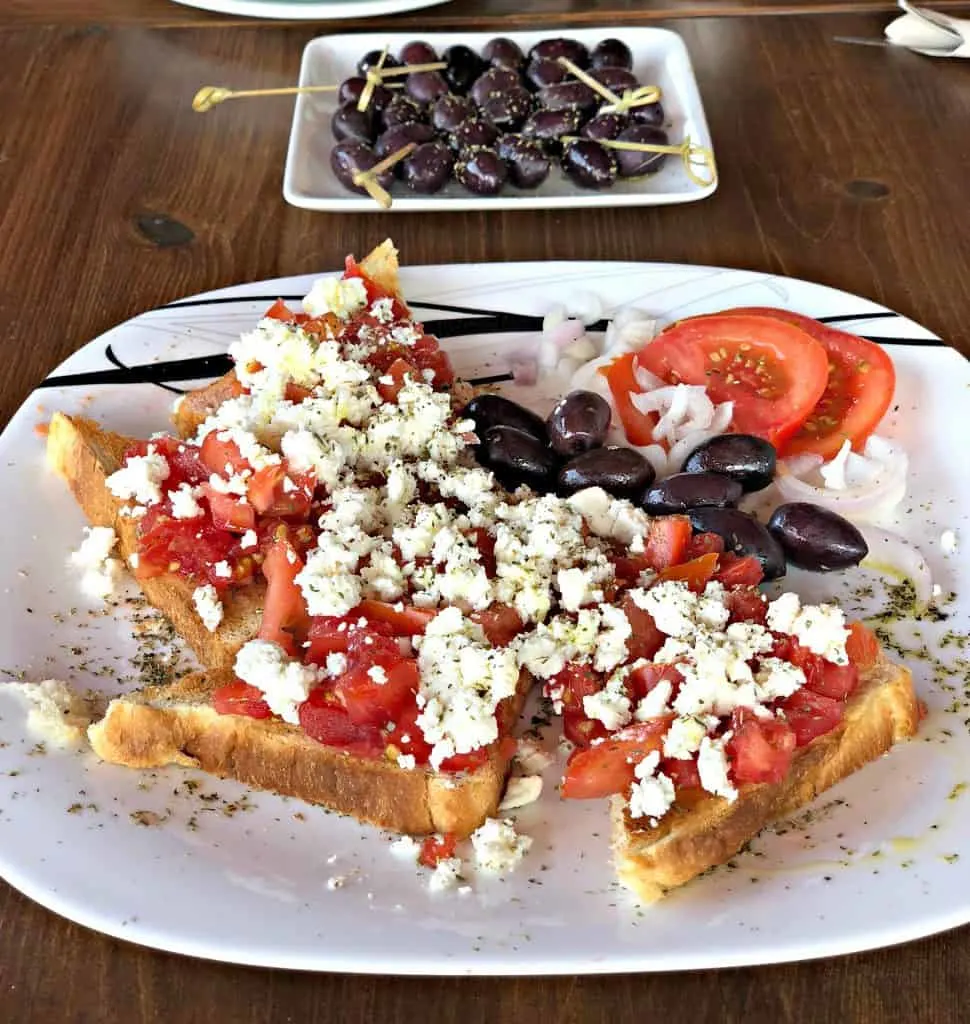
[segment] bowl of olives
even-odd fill
[[[711,145],[698,89],[682,39],[673,32],[654,28],[600,28],[550,32],[363,35],[321,37],[310,42],[304,52],[300,86],[332,85],[332,90],[298,95],[284,177],[284,196],[293,206],[332,211],[376,211],[380,209],[360,183],[360,174],[370,172],[391,197],[393,210],[421,210],[658,205],[698,200],[714,191],[716,179],[703,186],[689,176],[679,155],[637,146],[680,145],[687,137],[702,148]],[[360,110],[369,75],[379,77]],[[617,110],[608,95],[628,102]],[[400,155],[407,144],[415,143],[408,155]]]

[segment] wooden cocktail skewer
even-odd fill
[[[196,94],[192,102],[192,108],[197,112],[206,112],[213,107],[230,99],[257,97],[274,96],[337,91],[340,85],[322,85],[320,86],[308,86],[236,91],[216,86],[203,86]]]
[[[614,92],[587,73],[566,57],[558,57],[558,63],[565,68],[575,77],[606,100],[608,105],[601,108],[600,113],[626,113],[630,108],[651,104],[660,100],[663,91],[658,87],[651,85],[639,87],[635,90],[626,90],[622,96],[617,96]]]
[[[392,204],[392,198],[376,179],[384,172],[409,155],[417,146],[416,142],[412,142],[388,156],[368,170],[356,172],[352,179],[354,185],[364,188],[373,199],[384,209],[390,209]]]
[[[712,150],[691,142],[689,135],[681,144],[673,145],[642,143],[614,140],[594,140],[598,144],[606,148],[637,152],[648,152],[674,154],[681,157],[686,173],[693,182],[703,187],[713,185],[717,180],[718,174]],[[710,176],[704,179],[694,171],[694,166],[697,162],[707,168]],[[561,140],[564,143],[587,141],[578,136],[563,136]]]
[[[377,86],[385,84],[385,79],[392,76],[398,76],[427,71],[435,71],[444,69],[448,66],[446,62],[434,62],[385,68],[384,63],[389,52],[386,45],[376,65],[368,69],[365,74],[366,84],[358,100],[357,107],[358,111],[365,111],[370,102],[374,90]]]

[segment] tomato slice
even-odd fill
[[[784,701],[780,705],[793,732],[798,746],[804,746],[818,736],[826,734],[837,726],[841,720],[845,707],[844,703],[803,687]]]
[[[258,637],[276,643],[293,655],[296,649],[296,641],[305,635],[309,625],[309,620],[303,595],[294,579],[304,566],[303,561],[286,540],[278,540],[273,543],[266,553],[261,569],[268,583]]]
[[[295,315],[282,299],[277,299],[265,313],[264,318],[276,319],[285,322],[291,322]]]
[[[644,559],[652,569],[661,570],[684,562],[687,550],[691,540],[692,532],[689,517],[677,515],[652,518],[645,544]]]
[[[685,560],[691,560],[712,552],[717,553],[723,552],[725,548],[724,540],[720,535],[708,532],[701,532],[693,535],[688,545],[685,555]]]
[[[667,775],[671,780],[677,792],[687,789],[701,789],[701,782],[697,761],[694,757],[685,759],[667,759],[661,761],[659,771]]]
[[[828,326],[801,314],[775,308],[752,308],[736,311],[772,317],[793,324],[809,334],[825,348],[829,361],[827,385],[812,413],[785,448],[788,454],[812,453],[827,459],[834,457],[847,438],[855,450],[860,450],[889,408],[895,389],[895,371],[891,359],[882,347],[871,341]]]
[[[862,671],[874,665],[879,658],[881,650],[877,637],[861,622],[855,621],[848,625],[850,633],[846,643],[846,650],[851,663]]]
[[[634,766],[646,755],[661,748],[663,736],[669,726],[671,717],[667,717],[631,725],[608,736],[595,745],[573,751],[567,764],[561,792],[565,799],[588,799],[604,797],[625,791],[635,779]]]
[[[391,377],[390,382],[378,378],[377,389],[384,401],[389,402],[396,402],[397,395],[404,386],[408,377],[414,382],[422,379],[417,368],[406,359],[398,357],[389,366],[382,377]]]
[[[242,455],[238,446],[230,439],[220,439],[218,430],[213,430],[203,439],[200,450],[200,457],[202,462],[211,472],[221,476],[236,474],[250,468],[248,462]]]
[[[431,835],[426,837],[423,842],[419,853],[418,860],[421,865],[430,868],[435,868],[440,861],[454,857],[457,846],[457,835],[453,833],[446,833],[442,835]]]
[[[805,685],[814,692],[835,700],[846,700],[857,687],[859,671],[856,665],[852,664],[841,666],[828,661],[795,643],[794,642],[789,660],[804,671],[807,681]]]
[[[283,464],[265,466],[256,472],[249,481],[247,496],[257,512],[263,515],[305,519],[309,514],[314,487],[313,476],[288,472]]]
[[[631,661],[641,658],[651,660],[667,639],[658,628],[652,616],[637,605],[629,594],[624,594],[620,601],[620,607],[631,624],[632,634],[627,640],[628,656]]]
[[[354,621],[361,616],[372,622],[383,623],[391,627],[392,632],[398,636],[422,635],[428,624],[437,612],[429,609],[421,609],[408,605],[397,606],[393,604],[368,599],[361,602],[350,614],[350,619]]]
[[[659,684],[662,680],[670,680],[674,685],[674,693],[683,679],[682,674],[675,664],[660,664],[648,663],[633,670],[629,677],[629,687],[631,695],[635,700],[640,700]]]
[[[309,737],[323,744],[366,757],[382,757],[386,746],[381,731],[374,726],[355,724],[341,705],[335,701],[334,695],[324,687],[318,687],[311,691],[307,700],[300,705],[299,712],[300,725]]]
[[[430,382],[434,388],[441,390],[453,383],[455,376],[453,368],[447,355],[441,349],[436,339],[428,335],[423,335],[416,343],[412,351],[412,357],[419,370],[429,370],[432,375]]]
[[[482,611],[472,613],[471,619],[480,624],[488,640],[493,646],[502,647],[511,642],[522,630],[524,626],[523,620],[515,609],[511,606],[499,603],[494,603]]]
[[[248,501],[238,496],[217,491],[207,484],[203,484],[204,492],[209,504],[214,526],[218,529],[242,533],[255,527],[256,517],[255,509]]]
[[[233,683],[217,688],[212,695],[213,706],[218,713],[242,715],[258,719],[266,719],[272,717],[272,712],[258,688],[238,680]]]
[[[632,396],[641,393],[642,389],[637,381],[634,373],[636,353],[628,353],[618,358],[607,367],[602,368],[600,372],[605,376],[625,433],[629,443],[636,445],[648,445],[653,443],[653,429],[656,424],[656,415],[641,413],[632,402]]]
[[[305,660],[319,665],[326,664],[327,655],[333,653],[346,653],[349,641],[351,619],[347,617],[323,616],[311,617],[308,632],[309,646],[306,651]]]
[[[776,783],[782,781],[788,773],[797,740],[797,734],[788,723],[779,719],[758,719],[748,708],[736,709],[732,716],[733,735],[726,745],[726,750],[732,766],[732,774],[736,783]]]
[[[388,668],[379,665],[366,668],[360,666],[352,668],[338,679],[334,686],[334,692],[345,708],[349,717],[355,724],[380,726],[395,718],[417,691],[419,679],[418,663],[412,659],[402,660]]]
[[[713,402],[734,401],[733,430],[762,437],[781,449],[808,419],[825,390],[828,377],[828,359],[824,347],[803,329],[769,316],[737,314],[733,312],[689,319],[675,324],[644,347],[637,356],[638,364],[668,382],[704,385]]]
[[[728,591],[726,595],[725,603],[729,610],[729,623],[748,621],[764,625],[767,620],[767,602],[763,596],[756,588],[752,587],[736,587]]]
[[[720,556],[714,551],[695,558],[678,565],[669,566],[661,570],[658,576],[658,581],[680,581],[685,582],[690,590],[699,593],[703,591],[708,581],[714,576],[717,569]]]
[[[759,559],[754,556],[739,556],[729,552],[725,552],[720,557],[718,568],[714,578],[725,586],[756,586],[762,582],[764,575],[763,568]]]

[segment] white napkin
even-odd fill
[[[970,19],[957,18],[921,7],[915,7],[906,0],[898,0],[899,6],[906,13],[886,27],[885,36],[892,44],[902,46],[921,54],[934,57],[959,57],[970,58]]]

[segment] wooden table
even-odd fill
[[[776,17],[676,21],[695,62],[720,161],[722,184],[713,199],[695,205],[655,210],[327,217],[288,208],[279,193],[290,101],[230,105],[202,118],[189,110],[189,98],[203,82],[274,86],[292,81],[311,26],[249,25],[211,31],[212,22],[157,3],[90,2],[94,22],[78,17],[74,4],[23,1],[0,38],[0,337],[8,357],[0,390],[0,418],[4,423],[36,382],[70,352],[121,319],[190,293],[246,280],[336,268],[348,250],[360,253],[391,231],[408,263],[557,258],[665,259],[751,268],[805,277],[869,296],[918,319],[970,355],[970,205],[966,204],[970,139],[970,89],[967,62],[934,62],[899,51],[835,44],[834,35],[877,37],[887,20],[883,15]],[[674,976],[545,980],[414,980],[293,975],[213,965],[130,947],[66,923],[0,884],[0,1022],[295,1021],[636,1021],[656,1017],[702,1021],[954,1021],[966,1019],[964,993],[970,981],[970,931],[966,929],[893,950],[827,962]],[[183,244],[168,245],[152,226],[160,216],[185,227]],[[136,23],[139,9],[184,23],[164,30]],[[495,0],[490,12],[515,9]]]

